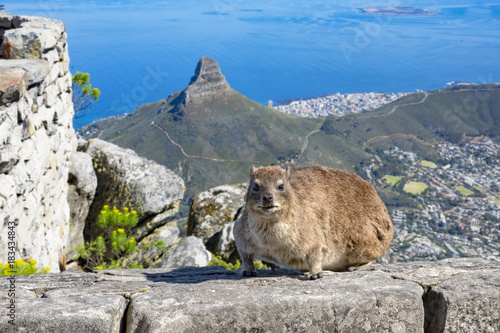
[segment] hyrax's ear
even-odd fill
[[[256,169],[254,165],[253,164],[250,168],[250,177],[252,177]]]
[[[291,171],[291,167],[289,166],[287,166],[286,170],[286,174],[287,178],[290,178]]]

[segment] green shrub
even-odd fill
[[[130,266],[130,268],[133,268],[131,269],[136,268],[141,268],[142,270],[143,266],[135,263],[132,263]]]
[[[221,256],[216,255],[212,253],[211,261],[210,262],[208,266],[219,266],[223,267],[227,270],[238,270],[241,266],[241,262],[237,259],[235,263],[228,262],[224,260]],[[269,267],[263,263],[260,259],[256,259],[255,261],[254,259],[254,265],[256,269],[269,269]]]
[[[227,270],[237,270],[240,268],[241,264],[240,260],[236,260],[236,263],[232,264],[234,263],[227,262],[220,256],[219,256],[212,254],[211,260],[208,266],[219,266],[223,267]]]
[[[124,207],[122,212],[114,206],[111,210],[108,205],[105,205],[101,211],[101,213],[99,216],[97,224],[100,228],[111,227],[120,227],[128,229],[135,226],[138,222],[138,218],[137,213],[134,209],[129,212],[129,208]]]
[[[128,231],[138,223],[138,219],[137,212],[126,207],[120,210],[115,207],[111,209],[105,204],[98,218],[97,225],[102,231],[102,234],[94,241],[79,244],[76,248],[71,249],[77,253],[76,259],[83,262],[84,267],[90,269],[115,269],[122,268],[120,265],[120,259],[137,251],[137,243],[134,237],[127,237]],[[162,240],[151,244],[161,250],[166,248]],[[131,263],[129,268],[143,268],[141,264]],[[151,245],[147,244],[143,249],[150,249]]]

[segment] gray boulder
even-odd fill
[[[98,139],[88,141],[81,149],[91,157],[98,181],[97,190],[86,220],[85,239],[95,239],[100,230],[95,225],[103,205],[115,206],[119,208],[127,207],[138,211],[139,222],[132,234],[138,241],[157,228],[167,223],[170,217],[177,212],[179,203],[183,196],[185,188],[183,180],[169,169],[154,162],[140,157],[130,149],[125,149]]]
[[[159,265],[159,267],[163,267],[180,268],[189,266],[200,267],[206,266],[210,263],[211,255],[206,249],[201,239],[194,236],[189,236],[182,239],[177,246]]]
[[[233,221],[238,209],[244,205],[244,195],[246,191],[246,184],[238,184],[236,185],[227,185],[216,187],[198,194],[193,198],[189,214],[187,231],[187,235],[191,235],[196,236],[202,239],[205,244],[212,236],[223,229],[224,225]]]
[[[220,231],[215,234],[209,239],[205,245],[208,251],[222,257],[224,260],[229,261],[234,263],[238,258],[239,260],[239,255],[236,250],[236,246],[235,239],[233,231],[235,222],[227,222]]]
[[[81,152],[76,152],[71,156],[68,180],[68,201],[70,208],[70,233],[68,238],[67,249],[75,248],[79,244],[84,242],[84,236],[83,236],[85,224],[89,209],[94,197],[97,186],[97,177],[94,171],[92,161],[89,155]],[[68,251],[67,256],[67,261],[71,261],[75,257],[76,253],[72,251]]]

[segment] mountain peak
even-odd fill
[[[202,57],[199,61],[196,68],[195,74],[191,79],[188,87],[184,90],[186,102],[196,102],[203,98],[215,95],[224,95],[232,91],[223,74],[221,73],[220,68],[217,62],[211,58],[207,57]]]

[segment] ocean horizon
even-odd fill
[[[101,89],[101,98],[85,117],[75,120],[74,125],[76,129],[96,120],[131,112],[140,105],[163,99],[187,86],[201,56],[208,56],[216,60],[230,85],[237,91],[264,105],[270,100],[277,101],[339,93],[378,92],[406,92],[439,89],[449,82],[489,83],[500,81],[500,5],[486,1],[405,1],[353,1],[346,3],[339,1],[254,1],[250,3],[239,0],[145,1],[39,1],[18,0],[5,2],[5,11],[14,15],[32,15],[50,17],[63,21],[67,28],[71,72],[88,72],[94,87]],[[362,7],[393,7],[398,6],[425,8],[439,15],[381,15],[362,13]]]

